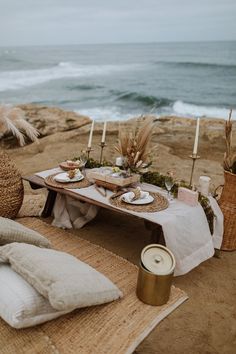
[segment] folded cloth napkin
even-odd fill
[[[149,192],[142,191],[140,187],[139,186],[136,190],[123,194],[122,197],[123,200],[129,203],[139,199],[144,199],[148,197],[149,196]]]

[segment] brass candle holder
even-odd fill
[[[92,148],[88,146],[86,150],[87,156],[88,161],[90,157],[90,152],[94,150]]]
[[[106,146],[107,146],[105,142],[101,142],[99,146],[101,147],[100,158],[100,164],[102,164],[103,158],[103,151],[105,147]]]
[[[192,160],[192,168],[191,173],[190,182],[189,184],[191,188],[192,185],[193,176],[194,172],[195,164],[197,159],[201,159],[199,158],[201,157],[196,154],[193,154],[189,156]]]

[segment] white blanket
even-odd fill
[[[181,275],[188,272],[204,261],[213,256],[215,247],[219,248],[222,241],[223,231],[223,216],[216,202],[213,198],[209,198],[211,205],[216,216],[215,225],[215,229],[212,237],[205,214],[200,204],[195,207],[191,207],[176,199],[171,202],[168,208],[162,211],[151,213],[141,213],[133,211],[127,211],[129,214],[141,217],[147,220],[162,226],[164,236],[167,247],[174,253],[176,260],[176,264],[175,275]],[[107,197],[103,197],[93,186],[81,189],[68,189],[72,192],[82,196],[85,196],[95,201],[98,201],[106,205],[110,205],[109,198],[113,193],[108,191]],[[143,182],[142,189],[151,192],[158,192],[166,196],[166,192],[160,188]]]
[[[58,193],[53,210],[54,219],[52,225],[62,228],[69,229],[73,228],[78,229],[82,228],[83,226],[96,217],[99,208],[94,205],[76,200],[68,196],[63,195]]]

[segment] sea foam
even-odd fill
[[[204,116],[214,118],[228,118],[229,114],[229,109],[206,106],[195,105],[193,104],[185,103],[181,101],[176,101],[173,105],[173,114],[177,115],[186,116],[190,116],[194,117],[198,116],[199,117]],[[236,119],[234,112],[232,118]]]
[[[116,71],[120,71],[131,70],[134,66],[129,64],[119,65],[78,65],[73,63],[67,62],[61,62],[57,65],[52,67],[40,69],[32,70],[24,70],[8,71],[0,72],[0,91],[15,90],[36,85],[42,84],[50,81],[55,80],[66,78],[89,77],[97,75],[107,75]]]
[[[103,108],[97,107],[85,109],[79,109],[75,110],[76,113],[88,116],[97,121],[116,121],[127,120],[136,116],[138,115],[134,113],[125,114],[120,111],[117,107],[113,106],[114,107],[109,107]]]

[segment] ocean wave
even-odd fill
[[[86,91],[88,90],[101,89],[105,87],[101,85],[80,84],[78,85],[71,85],[67,86],[68,89],[72,91],[75,90],[75,91],[80,90],[86,90]]]
[[[172,110],[173,108],[173,114],[177,115],[186,116],[196,117],[197,116],[199,117],[204,116],[214,118],[224,118],[224,119],[228,118],[229,113],[229,109],[216,107],[210,107],[194,105],[194,104],[185,103],[181,101],[176,101],[173,105]],[[236,115],[232,118],[236,119]]]
[[[176,101],[171,108],[169,105],[167,110],[165,106],[152,112],[154,115],[159,116],[173,115],[187,117],[198,117],[219,118],[224,119],[228,118],[229,110],[224,108],[210,107],[199,106],[182,102],[183,101]],[[78,109],[74,111],[78,113],[86,115],[97,121],[124,121],[128,119],[133,118],[146,113],[142,111],[135,111],[125,112],[121,111],[119,107],[115,106],[103,108],[99,107],[83,109]],[[236,120],[236,115],[233,115],[232,119]]]
[[[196,62],[184,61],[186,62],[178,61],[155,61],[154,64],[156,65],[163,64],[161,65],[172,66],[190,68],[197,68],[216,69],[234,69],[235,71],[236,67],[236,64],[226,64],[214,63],[200,62]]]
[[[79,65],[69,62],[60,62],[59,64],[53,67],[47,68],[42,69],[30,70],[8,71],[0,72],[0,91],[14,90],[41,84],[54,80],[66,78],[92,77],[96,75],[107,75],[111,73],[116,72],[128,70],[132,70],[133,66],[128,64],[120,65]]]
[[[152,95],[146,95],[134,92],[127,92],[125,93],[120,93],[118,97],[117,96],[117,100],[131,101],[135,102],[140,103],[145,106],[152,107],[158,107],[169,106],[173,101],[170,100],[165,98],[159,98]]]
[[[126,120],[132,118],[138,114],[132,113],[122,113],[119,109],[119,108],[114,106],[112,107],[102,108],[98,107],[83,109],[77,110],[73,110],[77,113],[88,116],[93,119],[97,121],[117,121]]]

